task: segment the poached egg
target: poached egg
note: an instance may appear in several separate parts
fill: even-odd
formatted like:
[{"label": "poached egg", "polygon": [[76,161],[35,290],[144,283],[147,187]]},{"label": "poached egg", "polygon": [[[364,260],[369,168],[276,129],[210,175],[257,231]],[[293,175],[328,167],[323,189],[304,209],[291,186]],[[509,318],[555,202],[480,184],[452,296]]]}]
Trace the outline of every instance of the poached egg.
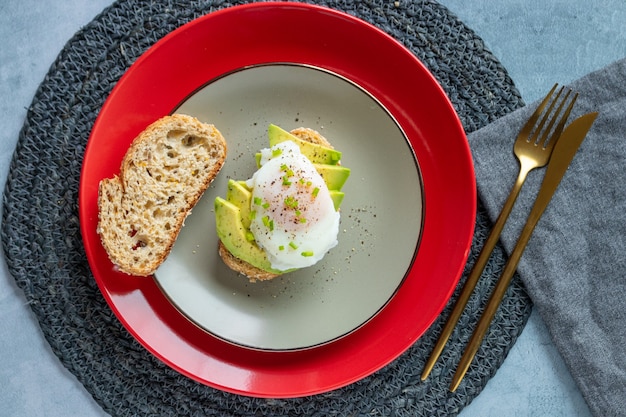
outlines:
[{"label": "poached egg", "polygon": [[340,215],[335,209],[328,187],[309,159],[301,153],[298,145],[290,141],[284,141],[272,147],[261,150],[260,167],[246,183],[252,192],[250,229],[258,246],[264,250],[273,268],[283,271],[311,266],[321,260],[328,251],[337,245]]}]

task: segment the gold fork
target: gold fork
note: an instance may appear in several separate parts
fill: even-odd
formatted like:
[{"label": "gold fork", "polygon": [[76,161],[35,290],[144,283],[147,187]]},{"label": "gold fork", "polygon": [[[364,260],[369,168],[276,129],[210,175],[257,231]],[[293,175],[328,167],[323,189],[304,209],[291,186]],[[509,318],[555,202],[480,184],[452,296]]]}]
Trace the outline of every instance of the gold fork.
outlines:
[{"label": "gold fork", "polygon": [[[556,142],[562,132],[567,119],[577,98],[576,93],[561,116],[561,113],[572,91],[568,89],[559,103],[564,87],[560,88],[552,101],[551,99],[559,85],[555,84],[520,131],[514,145],[514,152],[520,164],[519,174],[499,215],[464,285],[460,295],[425,366],[421,376],[422,381],[427,378],[444,348],[466,305],[478,281],[499,238],[503,228],[529,172],[536,168],[543,167],[548,163]],[[551,131],[557,121],[556,127]],[[558,108],[554,109],[558,102]]]},{"label": "gold fork", "polygon": [[559,138],[549,162],[544,178],[532,208],[515,246],[509,257],[501,275],[497,282],[462,356],[450,386],[450,391],[455,391],[461,382],[481,344],[510,283],[517,266],[535,228],[561,181],[577,151],[598,114],[596,111],[579,117],[572,121]]}]

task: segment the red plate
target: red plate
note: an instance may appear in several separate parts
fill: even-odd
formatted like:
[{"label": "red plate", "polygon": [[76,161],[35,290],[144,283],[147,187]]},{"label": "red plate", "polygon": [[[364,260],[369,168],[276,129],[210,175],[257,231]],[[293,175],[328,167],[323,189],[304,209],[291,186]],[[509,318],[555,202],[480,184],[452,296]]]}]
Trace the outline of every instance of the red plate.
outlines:
[{"label": "red plate", "polygon": [[[321,393],[347,385],[378,370],[399,356],[423,334],[442,310],[457,283],[469,252],[474,227],[476,191],[470,151],[460,122],[450,102],[434,78],[413,54],[384,32],[352,16],[317,6],[289,3],[258,3],[221,10],[198,19],[167,35],[137,60],[117,84],[98,116],[85,152],[79,198],[81,226],[86,253],[95,278],[110,307],[128,330],[144,347],[174,369],[204,384],[233,393],[262,397],[295,397]],[[97,190],[99,181],[118,172],[121,160],[133,138],[150,123],[173,110],[188,96],[209,81],[243,67],[278,62],[314,65],[345,77],[369,92],[390,112],[406,134],[418,159],[424,187],[424,221],[420,246],[406,279],[395,296],[380,313],[356,331],[332,343],[307,350],[288,352],[259,351],[235,346],[212,336],[187,320],[167,299],[152,279],[129,277],[114,270],[96,234],[97,216]]]}]

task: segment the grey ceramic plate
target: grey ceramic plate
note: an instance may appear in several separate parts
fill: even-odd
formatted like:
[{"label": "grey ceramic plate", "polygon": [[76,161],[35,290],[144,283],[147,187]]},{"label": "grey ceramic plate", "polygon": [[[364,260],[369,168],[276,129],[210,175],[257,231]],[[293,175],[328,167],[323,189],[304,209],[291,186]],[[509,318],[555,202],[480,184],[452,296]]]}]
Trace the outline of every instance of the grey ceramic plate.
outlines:
[{"label": "grey ceramic plate", "polygon": [[[388,112],[366,92],[341,77],[312,67],[289,65],[264,65],[237,71],[210,83],[188,98],[176,111],[196,116],[203,121],[215,124],[227,140],[229,151],[227,160],[221,172],[190,215],[168,259],[155,274],[155,278],[165,294],[186,317],[206,331],[224,340],[250,348],[268,350],[296,350],[327,343],[348,334],[365,323],[384,307],[400,286],[411,263],[418,245],[422,219],[422,195],[419,171],[414,155],[403,133]],[[227,179],[249,179],[255,170],[254,153],[267,145],[267,127],[271,122],[288,130],[302,126],[319,130],[343,155],[341,164],[352,169],[352,173],[343,189],[346,195],[342,205],[339,243],[317,265],[269,281],[252,283],[226,267],[218,256],[213,205],[216,196],[225,196]]]}]

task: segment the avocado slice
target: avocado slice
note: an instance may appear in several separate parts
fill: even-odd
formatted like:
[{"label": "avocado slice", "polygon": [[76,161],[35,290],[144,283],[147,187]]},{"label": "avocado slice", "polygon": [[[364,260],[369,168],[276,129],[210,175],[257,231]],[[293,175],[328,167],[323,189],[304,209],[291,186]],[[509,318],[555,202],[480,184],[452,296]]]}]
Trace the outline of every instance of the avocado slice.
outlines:
[{"label": "avocado slice", "polygon": [[246,186],[244,181],[236,181],[232,179],[229,179],[227,186],[226,200],[239,208],[242,224],[245,229],[249,229],[251,221],[250,217],[252,193]]},{"label": "avocado slice", "polygon": [[333,149],[299,139],[298,137],[271,123],[268,128],[268,132],[270,147],[282,142],[289,140],[294,142],[299,146],[302,153],[305,156],[314,163],[337,165],[341,158],[341,152]]},{"label": "avocado slice", "polygon": [[[329,190],[341,190],[341,189],[347,180],[351,172],[350,169],[339,165],[335,165],[314,163],[313,165],[324,180]],[[255,153],[255,159],[257,168],[260,168],[261,153]]]},{"label": "avocado slice", "polygon": [[338,211],[345,195],[346,194],[342,192],[337,190],[330,190],[330,196],[333,202],[335,210]]},{"label": "avocado slice", "polygon": [[347,180],[350,174],[350,169],[339,165],[319,164],[314,164],[314,166],[320,175],[321,175],[329,190],[335,190],[340,191],[343,186]]},{"label": "avocado slice", "polygon": [[249,241],[246,237],[247,230],[242,223],[241,211],[236,205],[220,197],[216,197],[214,204],[216,219],[216,226],[218,237],[232,255],[247,262],[252,265],[263,270],[279,274],[285,272],[272,269],[271,264],[264,251],[257,246],[253,241]]}]

